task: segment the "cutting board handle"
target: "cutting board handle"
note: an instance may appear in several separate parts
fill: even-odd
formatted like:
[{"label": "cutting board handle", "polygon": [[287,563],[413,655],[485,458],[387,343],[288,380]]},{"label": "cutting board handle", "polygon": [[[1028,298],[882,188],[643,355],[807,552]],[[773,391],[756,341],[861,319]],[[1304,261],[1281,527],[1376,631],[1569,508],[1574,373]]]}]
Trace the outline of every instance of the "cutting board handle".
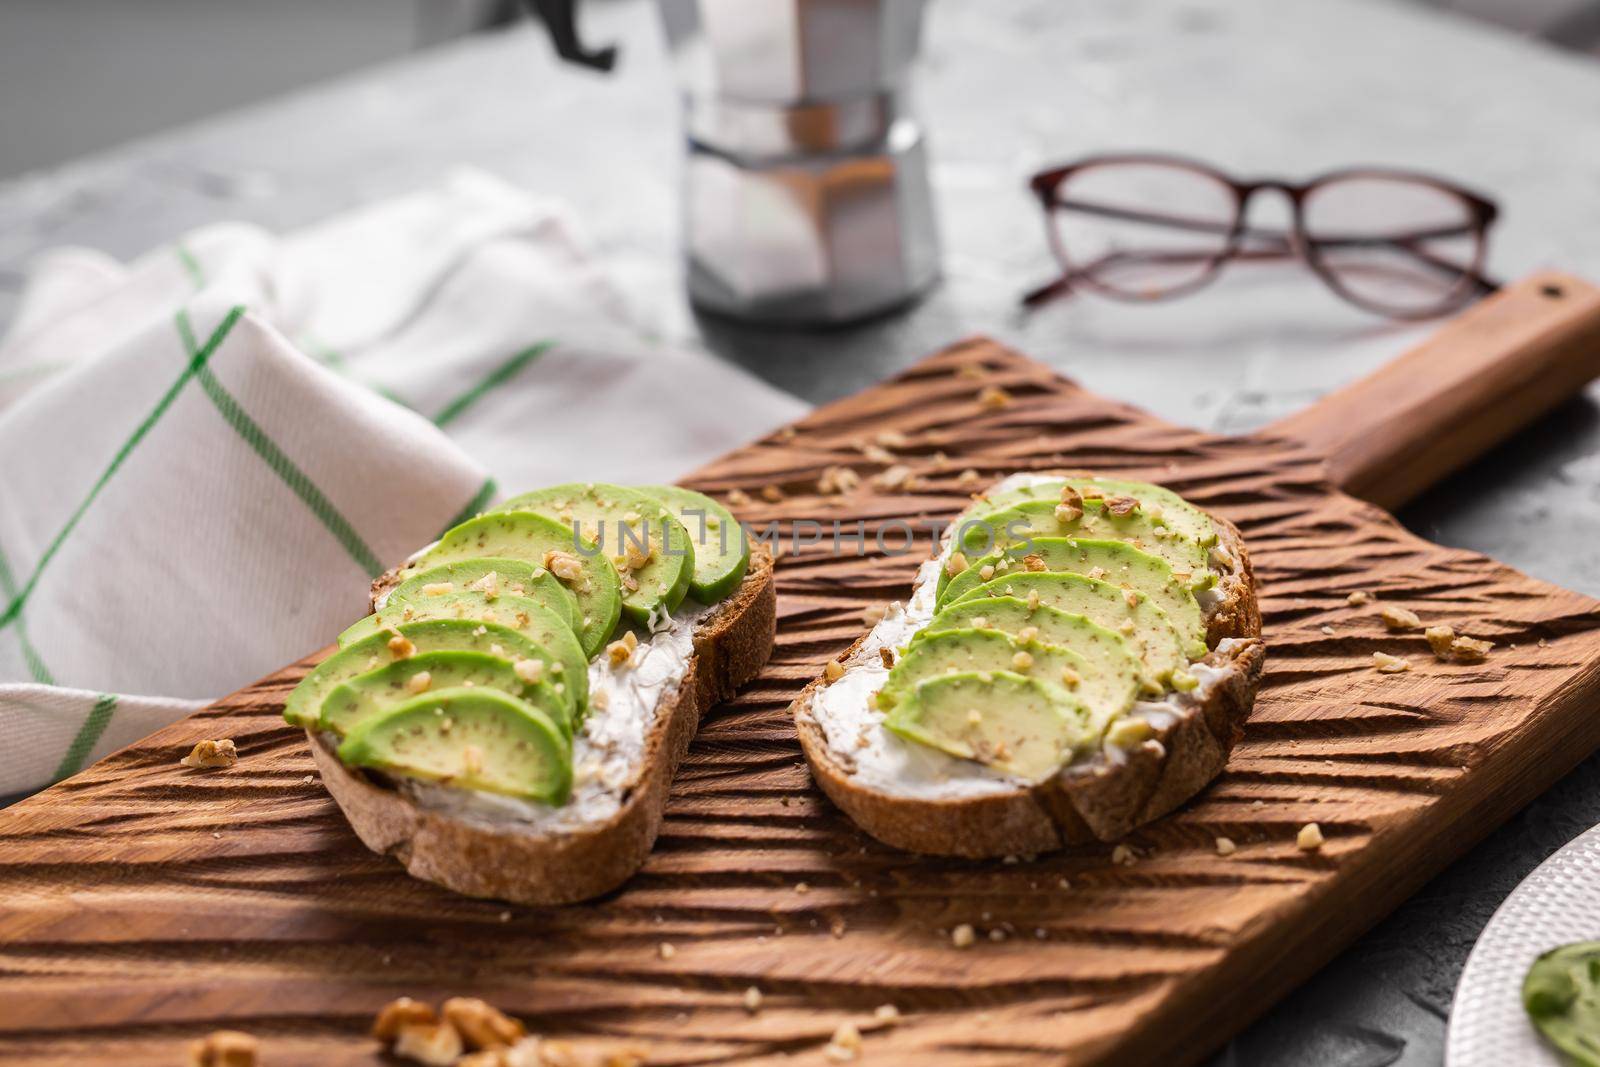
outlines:
[{"label": "cutting board handle", "polygon": [[1392,510],[1577,393],[1600,373],[1600,287],[1561,272],[1540,272],[1508,286],[1459,315],[1418,346],[1369,375],[1267,428],[1267,433],[1301,441],[1325,455],[1330,479],[1347,492]]}]

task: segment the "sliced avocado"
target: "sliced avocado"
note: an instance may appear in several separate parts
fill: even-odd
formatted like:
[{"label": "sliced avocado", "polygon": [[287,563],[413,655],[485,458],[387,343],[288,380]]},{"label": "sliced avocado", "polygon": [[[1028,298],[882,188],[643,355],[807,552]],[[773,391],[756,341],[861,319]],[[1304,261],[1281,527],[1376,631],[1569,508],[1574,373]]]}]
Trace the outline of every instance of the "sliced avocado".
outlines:
[{"label": "sliced avocado", "polygon": [[912,642],[896,662],[878,696],[879,707],[892,706],[923,680],[948,673],[1004,670],[1060,687],[1082,700],[1088,711],[1092,729],[1096,736],[1111,719],[1130,709],[1139,691],[1138,661],[1129,653],[1126,669],[1106,671],[1106,657],[1091,658],[1070,647],[1045,643],[1037,639],[1023,639],[996,629],[963,628],[938,631],[924,640]]},{"label": "sliced avocado", "polygon": [[1107,511],[1103,500],[1085,501],[1079,517],[1065,521],[1056,515],[1057,503],[1049,500],[1028,501],[995,510],[986,510],[962,519],[957,525],[956,544],[969,561],[1033,539],[1059,537],[1123,541],[1166,561],[1180,580],[1202,589],[1215,580],[1209,567],[1209,549],[1160,525],[1140,508],[1120,517]]},{"label": "sliced avocado", "polygon": [[[413,655],[449,649],[485,652],[513,660],[545,657],[550,671],[551,654],[522,634],[498,624],[472,619],[447,618],[403,623],[393,631],[380,631],[345,647],[313,668],[290,693],[285,702],[284,717],[289,723],[304,727],[316,727],[326,695],[343,683],[402,658],[400,654]],[[583,704],[587,690],[587,673],[582,673],[580,684],[563,686],[563,696],[574,714]]]},{"label": "sliced avocado", "polygon": [[956,602],[982,582],[984,568],[993,568],[994,577],[1031,570],[1087,574],[1148,596],[1165,611],[1187,641],[1186,653],[1193,659],[1205,654],[1206,629],[1198,601],[1188,587],[1176,579],[1166,562],[1125,542],[1082,539],[1041,537],[1032,539],[1026,550],[1018,545],[980,559],[947,583],[937,602],[941,607]]},{"label": "sliced avocado", "polygon": [[[515,558],[544,568],[548,553],[560,553],[561,565],[553,569],[557,577],[575,596],[580,612],[580,626],[576,631],[586,658],[598,653],[615,629],[621,610],[620,583],[614,566],[600,555],[599,547],[553,517],[529,511],[497,511],[473,518],[447,531],[437,543],[401,571],[402,581],[443,564],[479,558]],[[569,578],[560,573],[563,566],[575,567],[575,574]]]},{"label": "sliced avocado", "polygon": [[[553,515],[593,540],[616,568],[622,588],[622,612],[637,624],[647,625],[653,614],[676,609],[688,591],[695,564],[693,544],[687,531],[663,502],[642,492],[606,483],[567,483],[515,496],[495,511],[531,510]],[[636,566],[628,563],[634,552],[649,556]]]},{"label": "sliced avocado", "polygon": [[338,757],[347,765],[376,768],[395,775],[441,782],[450,786],[526,798],[554,805],[564,804],[570,795],[572,772],[569,744],[547,714],[527,702],[500,691],[481,688],[450,688],[412,698],[358,723],[339,746]]},{"label": "sliced avocado", "polygon": [[1083,704],[1060,688],[1007,671],[950,673],[921,682],[886,718],[884,726],[908,740],[929,745],[954,756],[978,762],[1035,783],[1061,769],[1079,747],[1093,740]]},{"label": "sliced avocado", "polygon": [[1070,484],[1083,496],[1091,498],[1097,493],[1107,496],[1127,495],[1139,501],[1142,509],[1172,530],[1208,549],[1217,543],[1218,537],[1215,525],[1207,514],[1171,490],[1151,483],[1090,476],[1070,476],[1013,488],[991,495],[970,511],[974,513],[1002,508],[1030,500],[1047,500],[1059,502],[1062,488]]},{"label": "sliced avocado", "polygon": [[[484,652],[457,650],[443,650],[414,655],[358,676],[334,688],[323,701],[319,719],[320,728],[344,737],[360,722],[424,692],[448,688],[481,687],[498,690],[522,699],[546,712],[570,741],[573,723],[564,695],[556,691],[540,660],[537,680],[530,682],[520,675],[513,660]],[[419,676],[426,674],[427,678],[418,683]]]},{"label": "sliced avocado", "polygon": [[566,619],[575,632],[582,626],[575,596],[545,568],[525,561],[502,558],[479,558],[445,564],[414,575],[396,586],[385,601],[385,606],[416,601],[420,596],[437,595],[440,586],[450,586],[445,592],[461,589],[474,589],[488,596],[506,593],[528,597],[552,608]]},{"label": "sliced avocado", "polygon": [[991,580],[976,587],[962,600],[1012,596],[1028,602],[1036,591],[1040,604],[1084,616],[1094,623],[1125,636],[1139,654],[1147,679],[1164,684],[1174,671],[1186,666],[1185,643],[1167,616],[1151,599],[1131,596],[1113,584],[1082,575],[1060,572],[1021,572]]},{"label": "sliced avocado", "polygon": [[[910,643],[912,647],[940,633],[971,628],[990,629],[1038,640],[1047,644],[1069,648],[1088,661],[1090,670],[1085,672],[1086,681],[1093,675],[1108,680],[1096,683],[1116,691],[1138,689],[1145,685],[1144,667],[1135,648],[1123,635],[1094,623],[1083,615],[1070,613],[1041,603],[1031,609],[1025,600],[1014,597],[968,598],[943,610],[913,636]],[[1158,691],[1160,687],[1152,677],[1147,687]]]},{"label": "sliced avocado", "polygon": [[702,604],[714,604],[731,594],[743,580],[748,568],[750,553],[748,541],[740,524],[722,505],[705,495],[676,486],[642,486],[638,491],[654,497],[670,509],[688,533],[693,544],[694,567],[689,586],[689,595]]},{"label": "sliced avocado", "polygon": [[1522,988],[1522,999],[1526,1012],[1547,1041],[1564,1055],[1564,1061],[1579,1067],[1600,1067],[1600,942],[1575,942],[1554,948],[1537,957],[1527,973]]},{"label": "sliced avocado", "polygon": [[518,632],[543,649],[555,684],[575,689],[576,709],[581,713],[586,706],[588,679],[587,672],[588,660],[571,629],[554,611],[526,598],[503,594],[491,601],[473,590],[426,598],[416,605],[404,604],[389,607],[354,624],[339,636],[342,648],[367,639],[372,634],[385,632],[405,624],[430,619],[473,619],[483,623],[494,623]]}]

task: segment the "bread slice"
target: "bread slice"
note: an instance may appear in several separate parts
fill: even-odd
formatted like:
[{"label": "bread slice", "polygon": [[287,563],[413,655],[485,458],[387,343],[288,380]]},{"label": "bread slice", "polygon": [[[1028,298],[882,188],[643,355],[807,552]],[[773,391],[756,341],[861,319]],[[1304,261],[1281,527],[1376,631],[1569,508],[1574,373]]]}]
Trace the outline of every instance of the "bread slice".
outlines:
[{"label": "bread slice", "polygon": [[[1114,840],[1181,805],[1207,785],[1222,769],[1252,707],[1265,660],[1260,615],[1248,553],[1236,527],[1212,515],[1219,535],[1219,579],[1206,622],[1209,653],[1196,664],[1205,680],[1194,699],[1172,697],[1173,714],[1155,717],[1152,737],[1132,749],[1118,749],[1116,760],[1101,751],[1034,786],[989,781],[978,791],[954,790],[948,796],[862,780],[848,746],[834,746],[813,705],[826,680],[815,679],[790,706],[799,737],[815,779],[832,801],[873,837],[893,846],[915,852],[976,858],[1037,854],[1074,844]],[[878,659],[871,632],[857,641],[840,660],[847,670]],[[952,759],[935,752],[927,758],[936,761]]]},{"label": "bread slice", "polygon": [[[549,827],[531,826],[483,812],[458,813],[420,805],[406,784],[377,773],[342,764],[325,738],[308,729],[311,750],[326,786],[363,843],[374,852],[395,856],[411,875],[469,896],[501,899],[527,904],[562,904],[587,899],[616,888],[642,865],[659,831],[669,786],[706,709],[728,698],[762,669],[774,646],[776,609],[772,554],[759,543],[752,550],[749,569],[740,587],[694,622],[692,653],[679,683],[660,697],[640,754],[623,779],[612,784],[618,803],[601,818]],[[374,583],[374,600],[393,584],[390,578]],[[590,717],[604,717],[608,710],[595,707]]]}]

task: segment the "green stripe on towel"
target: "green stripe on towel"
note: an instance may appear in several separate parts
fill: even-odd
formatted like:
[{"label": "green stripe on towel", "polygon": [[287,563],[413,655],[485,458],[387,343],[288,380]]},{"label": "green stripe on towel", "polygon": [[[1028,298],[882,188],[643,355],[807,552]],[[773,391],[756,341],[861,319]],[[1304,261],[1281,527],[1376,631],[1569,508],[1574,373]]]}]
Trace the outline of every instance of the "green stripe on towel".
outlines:
[{"label": "green stripe on towel", "polygon": [[495,368],[480,381],[450,402],[434,417],[435,424],[442,428],[459,417],[486,394],[515,375],[528,364],[553,346],[553,341],[543,341],[520,351]]},{"label": "green stripe on towel", "polygon": [[[370,548],[329,499],[283,451],[248,413],[208,368],[202,367],[197,375],[202,389],[212,401],[224,419],[303,503],[370,577],[375,577],[385,569]],[[194,340],[185,312],[179,312],[178,323],[185,345],[192,348]]]},{"label": "green stripe on towel", "polygon": [[[40,684],[52,686],[56,684],[53,676],[32,644],[26,629],[26,622],[19,610],[16,627],[18,641],[23,658],[33,680]],[[13,575],[4,552],[0,550],[0,593],[8,600],[16,595],[16,588]]]},{"label": "green stripe on towel", "polygon": [[58,781],[78,772],[83,766],[88,756],[102,737],[112,718],[118,699],[115,694],[101,694],[68,748],[56,770],[54,780]]},{"label": "green stripe on towel", "polygon": [[236,306],[226,316],[199,351],[193,353],[183,371],[164,393],[150,413],[143,419],[116,453],[108,466],[50,544],[19,591],[11,596],[7,608],[0,615],[0,630],[13,623],[20,617],[23,605],[32,593],[41,575],[91,505],[133,451],[164,415],[182,389],[204,366],[229,333],[244,311],[243,306]]}]

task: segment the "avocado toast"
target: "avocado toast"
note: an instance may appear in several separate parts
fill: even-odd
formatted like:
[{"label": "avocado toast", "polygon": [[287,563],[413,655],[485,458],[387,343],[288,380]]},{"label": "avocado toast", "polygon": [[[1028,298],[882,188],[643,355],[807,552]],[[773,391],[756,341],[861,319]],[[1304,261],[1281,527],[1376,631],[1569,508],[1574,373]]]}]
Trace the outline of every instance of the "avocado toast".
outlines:
[{"label": "avocado toast", "polygon": [[1237,529],[1158,486],[1063,472],[1016,474],[981,494],[953,525],[936,556],[920,567],[908,603],[897,605],[794,701],[792,710],[803,749],[819,785],[860,827],[884,842],[910,851],[977,858],[1036,854],[1072,844],[1115,840],[1188,800],[1220,772],[1254,701],[1265,655],[1250,561]]},{"label": "avocado toast", "polygon": [[659,830],[668,787],[704,712],[758,673],[774,646],[775,606],[771,553],[762,545],[753,550],[737,522],[718,503],[683,489],[584,483],[540,489],[465,521],[372,583],[371,614],[340,635],[340,648],[309,672],[285,702],[285,719],[305,728],[322,779],[365,845],[399,860],[412,875],[465,894],[541,905],[579,901],[613,889],[640,867]]}]

